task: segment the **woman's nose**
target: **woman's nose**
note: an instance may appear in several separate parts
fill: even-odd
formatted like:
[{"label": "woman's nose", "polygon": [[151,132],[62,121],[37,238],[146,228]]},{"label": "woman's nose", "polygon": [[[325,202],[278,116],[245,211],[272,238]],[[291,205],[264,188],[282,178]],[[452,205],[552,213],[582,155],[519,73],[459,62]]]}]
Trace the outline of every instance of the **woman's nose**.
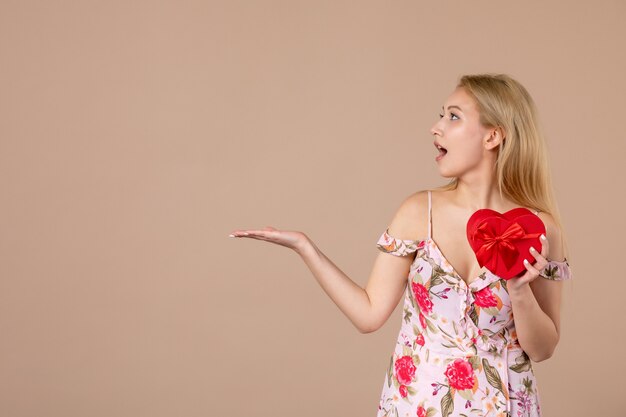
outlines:
[{"label": "woman's nose", "polygon": [[440,129],[438,127],[438,123],[437,123],[431,127],[430,132],[432,135],[439,134],[440,136]]}]

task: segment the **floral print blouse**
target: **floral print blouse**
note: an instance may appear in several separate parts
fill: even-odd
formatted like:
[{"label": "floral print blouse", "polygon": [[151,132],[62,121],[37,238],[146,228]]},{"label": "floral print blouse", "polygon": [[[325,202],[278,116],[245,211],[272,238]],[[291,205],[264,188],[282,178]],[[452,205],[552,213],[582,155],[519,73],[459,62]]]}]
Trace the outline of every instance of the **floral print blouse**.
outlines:
[{"label": "floral print blouse", "polygon": [[[377,242],[378,249],[395,256],[408,256],[415,253],[415,259],[410,268],[405,293],[401,326],[384,381],[377,417],[391,416],[444,417],[454,416],[465,417],[541,417],[539,394],[531,362],[517,340],[510,299],[506,287],[507,282],[487,270],[468,285],[447,261],[431,236],[429,190],[429,231],[427,240],[401,240],[389,235],[387,228]],[[563,262],[551,261],[541,272],[540,277],[554,281],[571,279],[573,274],[566,258]]]}]

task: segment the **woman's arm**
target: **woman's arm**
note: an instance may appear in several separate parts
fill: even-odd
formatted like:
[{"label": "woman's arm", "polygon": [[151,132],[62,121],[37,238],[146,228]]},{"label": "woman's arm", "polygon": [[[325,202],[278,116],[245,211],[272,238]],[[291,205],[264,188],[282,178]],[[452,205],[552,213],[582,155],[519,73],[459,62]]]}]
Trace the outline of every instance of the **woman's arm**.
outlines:
[{"label": "woman's arm", "polygon": [[[414,256],[396,256],[383,252],[379,252],[365,289],[352,280],[331,261],[304,233],[297,231],[282,231],[269,226],[259,230],[236,230],[231,233],[230,237],[243,237],[266,241],[290,248],[300,255],[323,289],[360,332],[365,333],[373,332],[383,325],[396,307],[406,286],[408,275]],[[400,206],[388,228],[389,232],[400,239],[410,239],[415,236],[420,236],[421,230],[414,220],[423,216],[426,191],[420,191],[406,198]]]},{"label": "woman's arm", "polygon": [[299,253],[303,260],[325,292],[361,333],[370,333],[381,327],[385,322],[398,303],[407,282],[407,277],[412,259],[411,257],[397,257],[380,252],[376,260],[372,272],[365,289],[360,286],[352,280],[331,261],[311,240],[304,247]]},{"label": "woman's arm", "polygon": [[563,258],[561,243],[560,232],[548,214],[542,213],[546,227],[547,242],[543,243],[541,253],[534,252],[533,256],[537,259],[536,265],[526,265],[527,272],[519,278],[508,281],[507,286],[511,300],[517,337],[521,346],[533,361],[538,362],[551,357],[558,343],[560,336],[560,312],[562,281],[548,280],[538,276],[539,271],[548,263],[546,259],[559,260]]},{"label": "woman's arm", "polygon": [[[296,251],[301,257],[325,292],[361,333],[368,333],[377,330],[384,324],[396,307],[406,287],[409,270],[414,256],[394,256],[381,251],[376,258],[367,285],[363,288],[353,281],[332,262],[308,237]],[[417,193],[405,200],[401,205],[389,226],[389,231],[395,236],[408,239],[417,236],[415,221],[419,214],[423,215],[420,207],[423,199]]]}]

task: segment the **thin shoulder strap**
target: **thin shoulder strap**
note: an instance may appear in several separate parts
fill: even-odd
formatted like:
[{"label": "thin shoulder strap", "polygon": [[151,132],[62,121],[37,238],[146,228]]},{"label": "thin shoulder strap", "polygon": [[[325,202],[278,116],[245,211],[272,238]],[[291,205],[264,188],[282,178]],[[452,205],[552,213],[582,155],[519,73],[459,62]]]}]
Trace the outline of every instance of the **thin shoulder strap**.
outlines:
[{"label": "thin shoulder strap", "polygon": [[428,190],[428,238],[431,239],[431,190]]}]

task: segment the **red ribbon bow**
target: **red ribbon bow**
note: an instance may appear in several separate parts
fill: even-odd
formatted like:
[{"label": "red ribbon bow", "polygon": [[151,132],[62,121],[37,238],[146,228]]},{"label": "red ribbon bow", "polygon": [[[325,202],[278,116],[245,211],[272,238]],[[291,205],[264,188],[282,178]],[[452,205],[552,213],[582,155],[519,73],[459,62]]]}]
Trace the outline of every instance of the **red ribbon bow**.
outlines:
[{"label": "red ribbon bow", "polygon": [[502,259],[509,270],[515,262],[519,253],[518,249],[512,243],[513,240],[540,236],[537,234],[526,234],[523,228],[516,222],[511,223],[503,233],[498,234],[488,222],[483,222],[477,229],[474,234],[474,240],[484,241],[476,253],[476,256],[479,264],[482,268],[489,259],[496,259],[496,265],[498,259]]},{"label": "red ribbon bow", "polygon": [[[528,210],[523,208],[517,208],[503,214],[487,209],[480,209],[471,216],[467,228],[467,235],[478,262],[481,267],[485,266],[495,274],[505,279],[509,279],[526,270],[522,262],[526,258],[533,264],[533,259],[528,256],[528,249],[531,245],[538,249],[541,248],[540,235],[545,232],[545,227],[539,218]],[[527,234],[526,230],[532,232]]]}]

